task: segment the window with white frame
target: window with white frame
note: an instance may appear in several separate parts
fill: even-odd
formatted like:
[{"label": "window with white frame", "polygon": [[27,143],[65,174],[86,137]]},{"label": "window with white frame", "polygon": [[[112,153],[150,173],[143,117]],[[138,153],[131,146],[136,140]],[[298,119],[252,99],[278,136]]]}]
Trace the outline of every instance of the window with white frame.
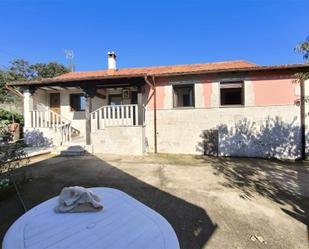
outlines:
[{"label": "window with white frame", "polygon": [[176,107],[194,107],[194,86],[193,84],[191,85],[174,85],[173,88],[173,106]]},{"label": "window with white frame", "polygon": [[239,81],[235,82],[220,82],[220,105],[223,106],[227,106],[244,105],[244,85],[242,81]]}]

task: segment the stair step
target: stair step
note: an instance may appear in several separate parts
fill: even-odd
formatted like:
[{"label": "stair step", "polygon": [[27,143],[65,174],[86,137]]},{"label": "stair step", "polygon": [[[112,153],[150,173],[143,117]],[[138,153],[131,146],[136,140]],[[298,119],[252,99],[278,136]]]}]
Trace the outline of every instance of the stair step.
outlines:
[{"label": "stair step", "polygon": [[53,148],[52,154],[56,155],[69,156],[80,156],[85,154],[85,147],[81,145],[70,145],[66,146],[58,146]]},{"label": "stair step", "polygon": [[85,137],[81,136],[75,136],[77,137],[72,137],[71,141],[74,142],[85,142]]}]

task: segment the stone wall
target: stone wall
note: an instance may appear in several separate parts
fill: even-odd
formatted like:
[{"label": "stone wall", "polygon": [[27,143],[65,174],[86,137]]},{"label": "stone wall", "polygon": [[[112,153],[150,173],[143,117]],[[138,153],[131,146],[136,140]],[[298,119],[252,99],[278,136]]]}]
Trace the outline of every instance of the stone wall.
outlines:
[{"label": "stone wall", "polygon": [[91,133],[91,139],[93,147],[93,153],[108,153],[112,154],[133,155],[142,155],[145,150],[145,141],[144,126],[127,126],[123,127],[119,126],[113,127],[105,127],[104,129],[96,131]]},{"label": "stone wall", "polygon": [[[157,111],[157,135],[158,153],[206,154],[209,148],[215,146],[211,143],[205,144],[208,139],[207,134],[211,131],[217,131],[218,137],[218,154],[224,156],[274,157],[281,158],[295,158],[300,157],[299,108],[293,105],[289,106],[256,107],[238,108],[223,108],[201,109],[161,110]],[[147,151],[154,152],[153,129],[153,111],[148,111],[146,118],[147,122],[146,129],[146,139],[148,146]]]}]

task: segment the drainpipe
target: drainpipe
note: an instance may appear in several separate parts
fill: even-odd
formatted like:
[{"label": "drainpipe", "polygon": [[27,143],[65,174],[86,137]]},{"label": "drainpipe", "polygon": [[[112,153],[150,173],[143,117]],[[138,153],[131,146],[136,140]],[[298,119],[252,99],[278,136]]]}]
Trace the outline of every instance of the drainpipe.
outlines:
[{"label": "drainpipe", "polygon": [[300,83],[300,93],[301,97],[300,106],[300,114],[301,118],[300,122],[301,128],[301,156],[302,160],[305,160],[306,158],[306,142],[305,125],[305,86],[304,86],[305,84],[303,80]]},{"label": "drainpipe", "polygon": [[155,78],[156,77],[152,76],[152,84],[147,77],[146,75],[145,78],[146,83],[150,86],[153,91],[154,101],[154,153],[157,153],[157,116],[156,99],[156,87]]}]

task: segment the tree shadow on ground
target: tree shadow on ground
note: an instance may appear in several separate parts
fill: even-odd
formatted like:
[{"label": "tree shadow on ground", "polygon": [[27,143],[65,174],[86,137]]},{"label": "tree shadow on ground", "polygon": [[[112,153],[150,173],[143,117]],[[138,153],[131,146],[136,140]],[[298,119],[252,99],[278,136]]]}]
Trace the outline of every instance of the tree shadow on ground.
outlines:
[{"label": "tree shadow on ground", "polygon": [[[24,182],[20,187],[22,196],[28,208],[31,208],[38,204],[59,194],[62,188],[66,186],[73,186],[77,185],[87,187],[109,187],[121,190],[145,204],[159,213],[168,220],[176,232],[181,248],[195,248],[199,249],[203,248],[217,227],[211,220],[204,209],[140,180],[136,177],[127,173],[95,156],[87,156],[83,157],[55,157],[20,169],[24,176],[26,171],[32,176],[31,181]],[[1,214],[5,213],[6,215],[0,217],[1,231],[1,239],[10,225],[23,213],[17,202],[16,195],[10,195],[0,201],[0,210]]]},{"label": "tree shadow on ground", "polygon": [[[235,159],[215,157],[209,157],[205,160],[216,170],[215,174],[222,175],[226,180],[224,186],[241,190],[244,193],[243,198],[252,198],[256,193],[273,201],[281,205],[282,210],[289,215],[305,224],[307,228],[309,239],[309,169],[308,164],[301,162],[297,162],[283,163],[277,160],[262,160],[242,158]],[[296,117],[289,123],[282,121],[279,117],[273,118],[268,117],[263,123],[257,124],[246,119],[236,122],[233,126],[229,126],[222,124],[212,129],[203,131],[201,137],[202,141],[198,144],[197,149],[205,155],[238,156],[273,158],[290,158],[295,159],[300,157],[300,129],[296,121]]]},{"label": "tree shadow on ground", "polygon": [[204,130],[200,136],[201,140],[197,146],[197,151],[201,152],[205,155],[236,156],[240,156],[270,158],[289,158],[294,159],[300,157],[300,144],[301,140],[300,135],[300,128],[297,122],[297,116],[290,122],[284,122],[278,117],[273,118],[269,117],[260,123],[253,122],[247,119],[244,119],[236,122],[232,125],[221,124],[211,129]]},{"label": "tree shadow on ground", "polygon": [[233,158],[207,157],[206,162],[212,166],[215,170],[215,174],[223,176],[227,180],[222,183],[223,186],[240,190],[243,192],[242,198],[247,199],[253,199],[257,194],[266,198],[279,204],[282,210],[287,214],[301,222],[307,226],[308,238],[309,240],[309,165],[302,162],[282,162],[274,159],[272,160],[268,160],[241,158]]}]

